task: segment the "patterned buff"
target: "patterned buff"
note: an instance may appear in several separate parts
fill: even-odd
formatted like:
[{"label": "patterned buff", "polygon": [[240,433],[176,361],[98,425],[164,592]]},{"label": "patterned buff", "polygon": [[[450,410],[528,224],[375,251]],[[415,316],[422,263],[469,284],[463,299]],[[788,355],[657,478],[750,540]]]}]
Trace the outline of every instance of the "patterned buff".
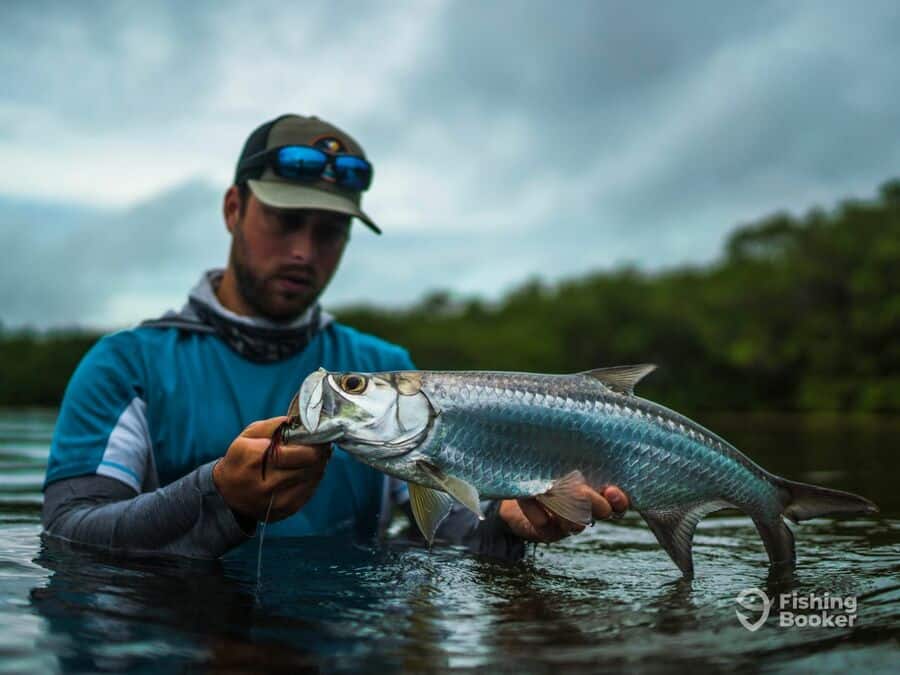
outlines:
[{"label": "patterned buff", "polygon": [[170,311],[159,318],[142,322],[141,327],[176,328],[189,332],[215,333],[240,355],[249,360],[261,363],[276,362],[289,357],[304,349],[318,332],[334,319],[330,315],[322,311],[318,303],[311,307],[300,317],[289,324],[283,325],[267,320],[236,315],[222,306],[215,294],[215,290],[222,277],[222,270],[216,269],[207,271],[191,292],[188,301],[179,312]]}]

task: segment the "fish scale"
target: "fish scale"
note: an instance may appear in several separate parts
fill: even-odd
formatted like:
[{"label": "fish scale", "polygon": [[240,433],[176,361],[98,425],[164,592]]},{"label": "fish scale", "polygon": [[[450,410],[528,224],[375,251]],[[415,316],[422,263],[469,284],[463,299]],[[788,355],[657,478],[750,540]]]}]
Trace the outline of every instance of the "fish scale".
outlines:
[{"label": "fish scale", "polygon": [[[732,490],[737,501],[756,491],[772,496],[776,490],[760,467],[754,472],[736,459],[711,465],[703,461],[705,453],[720,452],[710,445],[721,444],[710,436],[706,445],[697,439],[697,432],[667,418],[666,409],[642,398],[619,395],[584,377],[517,375],[488,375],[481,373],[430,373],[425,384],[441,414],[437,421],[443,432],[438,443],[420,448],[423,455],[432,456],[446,470],[474,484],[483,485],[483,497],[532,497],[535,483],[548,483],[569,471],[579,469],[593,486],[615,484],[627,492],[635,509],[651,505],[665,507],[679,505],[687,495],[706,498]],[[702,477],[708,488],[703,490],[685,485]],[[748,489],[733,491],[734,485],[746,485]]]},{"label": "fish scale", "polygon": [[719,436],[679,413],[633,394],[633,386],[655,367],[642,365],[607,368],[570,375],[468,371],[405,371],[378,373],[329,373],[321,369],[307,378],[291,407],[307,427],[288,436],[296,442],[334,440],[360,460],[409,483],[413,515],[429,542],[455,500],[481,516],[480,499],[535,498],[549,511],[574,522],[587,523],[592,507],[582,488],[583,482],[598,490],[612,484],[622,489],[685,576],[693,576],[692,539],[697,522],[712,511],[733,506],[751,516],[764,542],[773,570],[792,569],[795,561],[794,539],[783,517],[796,522],[827,514],[861,514],[877,512],[877,506],[857,495],[791,481],[769,473]]}]

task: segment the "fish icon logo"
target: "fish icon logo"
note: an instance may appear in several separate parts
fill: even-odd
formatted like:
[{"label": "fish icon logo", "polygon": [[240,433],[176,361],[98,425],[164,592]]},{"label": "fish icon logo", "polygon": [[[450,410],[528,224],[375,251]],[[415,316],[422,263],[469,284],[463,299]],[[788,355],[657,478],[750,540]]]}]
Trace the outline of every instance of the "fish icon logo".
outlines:
[{"label": "fish icon logo", "polygon": [[762,602],[762,615],[755,621],[751,621],[750,618],[738,610],[735,610],[737,618],[744,627],[750,632],[754,632],[760,628],[768,618],[772,604],[766,593],[759,589],[755,588],[749,588],[741,591],[735,600],[738,605],[743,608],[748,610],[759,611],[759,602]]}]

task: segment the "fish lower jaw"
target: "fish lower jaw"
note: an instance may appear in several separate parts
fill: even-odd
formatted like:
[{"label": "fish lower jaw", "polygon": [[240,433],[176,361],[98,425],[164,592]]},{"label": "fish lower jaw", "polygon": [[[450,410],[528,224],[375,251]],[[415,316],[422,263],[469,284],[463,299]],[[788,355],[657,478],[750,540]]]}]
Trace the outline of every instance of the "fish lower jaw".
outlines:
[{"label": "fish lower jaw", "polygon": [[394,475],[393,465],[401,458],[409,454],[411,448],[387,446],[343,439],[338,445],[364,463],[388,474]]}]

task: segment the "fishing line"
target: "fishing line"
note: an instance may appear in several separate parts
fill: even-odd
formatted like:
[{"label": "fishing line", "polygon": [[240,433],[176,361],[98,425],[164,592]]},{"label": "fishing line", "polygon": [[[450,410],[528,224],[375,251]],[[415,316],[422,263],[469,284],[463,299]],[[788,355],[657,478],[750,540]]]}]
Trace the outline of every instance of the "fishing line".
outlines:
[{"label": "fishing line", "polygon": [[261,567],[263,544],[265,533],[267,523],[268,523],[275,494],[273,491],[270,497],[266,513],[265,518],[261,523],[260,532],[260,538],[258,551],[257,572],[257,597],[261,587]]}]

